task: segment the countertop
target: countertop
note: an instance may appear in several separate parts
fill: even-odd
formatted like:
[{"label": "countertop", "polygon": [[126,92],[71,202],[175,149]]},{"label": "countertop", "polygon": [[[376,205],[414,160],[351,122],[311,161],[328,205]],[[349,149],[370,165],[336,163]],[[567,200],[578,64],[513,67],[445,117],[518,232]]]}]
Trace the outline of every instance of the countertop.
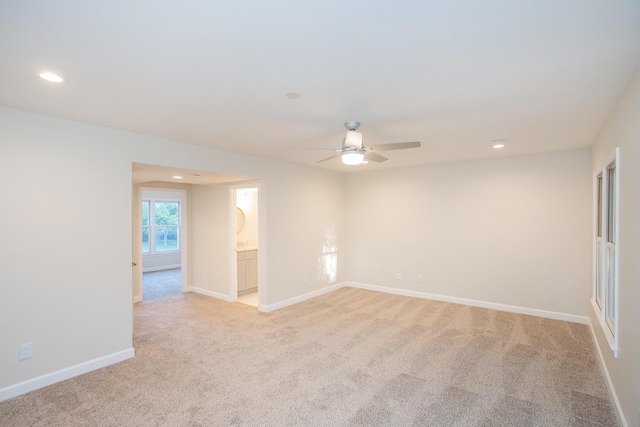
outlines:
[{"label": "countertop", "polygon": [[254,246],[241,246],[243,247],[238,247],[236,248],[236,252],[244,252],[248,251],[257,250],[258,248]]}]

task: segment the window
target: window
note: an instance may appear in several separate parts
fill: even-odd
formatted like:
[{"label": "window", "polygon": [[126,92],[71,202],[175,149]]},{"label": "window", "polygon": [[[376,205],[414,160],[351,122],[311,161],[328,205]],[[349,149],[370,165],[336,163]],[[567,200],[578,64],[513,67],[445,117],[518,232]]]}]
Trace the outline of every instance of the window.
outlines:
[{"label": "window", "polygon": [[616,202],[616,168],[615,163],[607,168],[608,183],[607,216],[606,225],[607,223],[606,264],[606,281],[605,285],[606,293],[605,299],[606,303],[605,317],[608,325],[613,334],[615,330],[615,326],[617,299],[617,294],[615,285],[617,273],[616,263],[616,241],[615,232],[617,227]]},{"label": "window", "polygon": [[617,358],[617,342],[618,288],[617,284],[618,260],[617,242],[618,238],[618,192],[619,185],[618,174],[618,148],[611,162],[595,177],[595,214],[596,220],[595,229],[594,268],[593,305],[599,317],[600,323],[612,350]]},{"label": "window", "polygon": [[601,297],[602,293],[601,272],[601,261],[602,253],[601,255],[602,237],[602,203],[603,181],[602,174],[597,176],[597,224],[596,246],[595,250],[596,254],[595,271],[595,293],[594,298],[599,308],[602,309],[602,301]]},{"label": "window", "polygon": [[180,251],[180,201],[163,201],[151,199],[146,199],[142,201],[142,248],[143,254],[153,254]]}]

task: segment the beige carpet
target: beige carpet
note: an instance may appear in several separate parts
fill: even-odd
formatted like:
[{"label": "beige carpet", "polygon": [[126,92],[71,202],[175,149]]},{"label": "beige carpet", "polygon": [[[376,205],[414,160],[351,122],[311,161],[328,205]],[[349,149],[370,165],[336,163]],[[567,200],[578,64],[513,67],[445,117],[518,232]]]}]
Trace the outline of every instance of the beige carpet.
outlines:
[{"label": "beige carpet", "polygon": [[144,273],[142,280],[142,291],[143,301],[149,301],[153,300],[173,297],[182,294],[182,279],[180,267],[175,269],[164,270]]},{"label": "beige carpet", "polygon": [[241,303],[228,303],[197,294],[179,294],[137,304],[134,312],[136,358],[0,403],[0,425],[6,426],[463,426],[616,426],[616,420],[587,326],[565,322],[349,288],[344,289],[268,314]]}]

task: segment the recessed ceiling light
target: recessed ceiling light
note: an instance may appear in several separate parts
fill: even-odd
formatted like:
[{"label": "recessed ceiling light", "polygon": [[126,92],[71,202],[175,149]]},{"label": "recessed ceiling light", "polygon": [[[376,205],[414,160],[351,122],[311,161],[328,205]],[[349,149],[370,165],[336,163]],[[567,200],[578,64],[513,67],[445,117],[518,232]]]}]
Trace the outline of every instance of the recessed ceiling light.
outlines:
[{"label": "recessed ceiling light", "polygon": [[40,77],[45,80],[52,82],[59,83],[64,81],[61,77],[53,73],[48,72],[44,72],[39,74]]},{"label": "recessed ceiling light", "polygon": [[492,146],[495,150],[496,149],[504,148],[506,144],[506,138],[497,138],[491,140]]},{"label": "recessed ceiling light", "polygon": [[288,92],[290,93],[286,93],[285,96],[290,99],[298,99],[302,96],[300,93],[294,92]]},{"label": "recessed ceiling light", "polygon": [[182,179],[182,176],[181,176],[175,175],[177,176],[173,176],[174,179]]}]

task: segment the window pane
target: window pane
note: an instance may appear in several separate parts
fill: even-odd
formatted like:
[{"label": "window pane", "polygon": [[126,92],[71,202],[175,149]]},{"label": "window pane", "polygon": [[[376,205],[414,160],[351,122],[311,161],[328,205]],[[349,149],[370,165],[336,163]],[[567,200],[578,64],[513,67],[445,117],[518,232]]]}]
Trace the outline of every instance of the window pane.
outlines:
[{"label": "window pane", "polygon": [[142,204],[142,225],[144,226],[148,226],[149,224],[149,201],[143,201]]},{"label": "window pane", "polygon": [[615,223],[616,219],[615,204],[616,195],[615,190],[616,170],[615,165],[608,170],[608,208],[607,223],[608,227],[607,232],[608,233],[607,240],[609,242],[615,243]]},{"label": "window pane", "polygon": [[149,252],[149,228],[147,227],[143,227],[142,232],[142,252],[144,253]]},{"label": "window pane", "polygon": [[156,252],[174,250],[179,250],[179,234],[177,226],[170,226],[168,227],[156,227],[155,242],[155,248]]},{"label": "window pane", "polygon": [[602,255],[600,247],[600,238],[596,243],[596,269],[595,284],[596,282],[595,299],[597,304],[602,311],[602,305],[601,300],[602,290],[601,275]]},{"label": "window pane", "polygon": [[603,192],[603,182],[602,175],[597,177],[598,184],[597,185],[597,193],[598,191],[597,198],[597,236],[602,238],[602,226],[603,200],[602,196]]},{"label": "window pane", "polygon": [[155,224],[157,226],[179,225],[179,202],[155,202],[154,206]]},{"label": "window pane", "polygon": [[607,295],[606,302],[606,315],[611,323],[615,324],[615,305],[616,301],[615,288],[615,278],[616,274],[615,267],[615,248],[608,247],[607,250],[608,254],[607,261],[607,282],[606,291]]}]

